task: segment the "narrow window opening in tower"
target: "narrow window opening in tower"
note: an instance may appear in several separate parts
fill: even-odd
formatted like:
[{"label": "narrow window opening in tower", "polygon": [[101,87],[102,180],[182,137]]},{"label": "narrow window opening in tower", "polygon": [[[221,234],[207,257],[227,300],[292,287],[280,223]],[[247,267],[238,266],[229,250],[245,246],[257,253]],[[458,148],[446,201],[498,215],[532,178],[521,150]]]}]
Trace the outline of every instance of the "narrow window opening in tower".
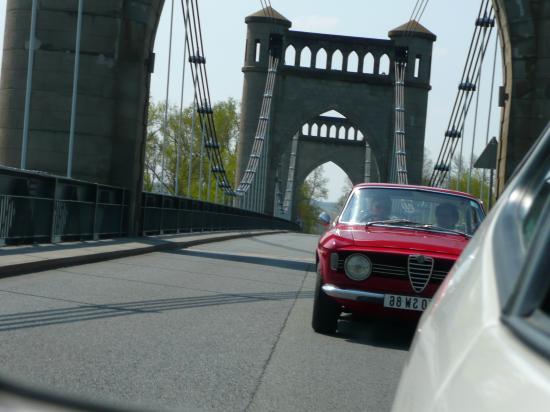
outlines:
[{"label": "narrow window opening in tower", "polygon": [[285,65],[290,66],[295,66],[296,60],[296,52],[295,48],[291,45],[289,45],[286,50],[285,57]]},{"label": "narrow window opening in tower", "polygon": [[420,68],[421,60],[421,56],[416,56],[415,62],[414,73],[414,77],[417,78],[419,77]]},{"label": "narrow window opening in tower", "polygon": [[369,51],[364,58],[363,73],[368,74],[374,74],[374,57]]},{"label": "narrow window opening in tower", "polygon": [[302,51],[301,53],[300,60],[300,67],[310,68],[311,67],[311,63],[312,55],[310,48],[306,46]]},{"label": "narrow window opening in tower", "polygon": [[255,61],[256,63],[260,62],[261,46],[261,42],[260,40],[256,40],[255,43]]},{"label": "narrow window opening in tower", "polygon": [[327,53],[325,49],[321,48],[317,53],[316,57],[316,61],[315,68],[320,69],[326,69],[327,67]]},{"label": "narrow window opening in tower", "polygon": [[359,64],[359,59],[358,54],[354,51],[348,55],[347,71],[356,73],[358,72]]},{"label": "narrow window opening in tower", "polygon": [[312,125],[314,126],[312,126],[310,135],[313,136],[318,136],[319,131],[318,130],[318,126],[315,122],[315,124]]},{"label": "narrow window opening in tower", "polygon": [[355,129],[354,127],[350,127],[348,131],[348,140],[355,140],[356,132],[355,134]]},{"label": "narrow window opening in tower", "polygon": [[346,139],[346,136],[347,132],[345,127],[343,126],[342,125],[339,129],[338,134],[338,139],[342,139],[342,140]]},{"label": "narrow window opening in tower", "polygon": [[332,58],[331,69],[341,71],[343,66],[343,55],[341,51],[337,50],[333,53]]},{"label": "narrow window opening in tower", "polygon": [[390,60],[387,54],[385,54],[381,56],[379,63],[379,69],[378,74],[381,75],[389,75],[390,71]]}]

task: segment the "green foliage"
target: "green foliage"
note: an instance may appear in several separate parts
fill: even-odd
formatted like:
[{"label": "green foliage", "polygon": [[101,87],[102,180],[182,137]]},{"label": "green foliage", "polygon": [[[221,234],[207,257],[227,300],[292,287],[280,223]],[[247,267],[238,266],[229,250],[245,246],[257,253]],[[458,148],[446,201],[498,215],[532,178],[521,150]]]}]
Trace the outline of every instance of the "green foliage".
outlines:
[{"label": "green foliage", "polygon": [[[489,179],[489,172],[481,169],[472,168],[470,176],[470,166],[462,158],[462,162],[458,157],[454,157],[452,169],[450,173],[450,179],[448,174],[444,187],[454,190],[465,192],[481,199],[487,207],[489,197],[489,190],[490,186]],[[430,159],[429,152],[425,151],[423,174],[423,184],[428,185],[433,169],[433,161]],[[472,163],[475,163],[477,159],[475,157]],[[494,196],[493,201],[494,204]]]},{"label": "green foliage", "polygon": [[299,189],[298,194],[298,217],[302,223],[303,231],[306,233],[318,233],[318,217],[322,210],[313,202],[316,201],[327,199],[328,191],[327,187],[328,179],[323,176],[323,168],[319,167],[310,174],[304,183]]},{"label": "green foliage", "polygon": [[337,206],[338,210],[341,210],[344,206],[348,198],[353,186],[351,181],[348,179],[342,189],[341,195],[337,202]]},{"label": "green foliage", "polygon": [[[216,183],[214,174],[210,172],[210,181],[207,182],[211,168],[206,149],[204,151],[202,170],[202,183],[199,187],[201,142],[201,127],[198,113],[193,124],[193,110],[192,105],[185,108],[181,114],[178,107],[172,106],[168,107],[166,131],[164,126],[165,120],[165,103],[152,103],[149,108],[144,177],[144,191],[157,191],[161,189],[160,185],[162,166],[163,150],[165,154],[165,175],[164,180],[167,192],[181,196],[199,198],[199,189],[203,200],[215,201]],[[236,100],[230,98],[214,105],[214,121],[224,166],[230,181],[234,180],[237,161],[236,151],[238,138],[240,117]],[[176,169],[178,149],[180,154],[180,161],[178,173],[178,189],[176,194]],[[191,179],[191,189],[188,194],[189,161],[190,157],[192,166]],[[219,199],[221,199],[222,191],[218,189]],[[210,185],[210,198],[206,199],[209,189]]]}]

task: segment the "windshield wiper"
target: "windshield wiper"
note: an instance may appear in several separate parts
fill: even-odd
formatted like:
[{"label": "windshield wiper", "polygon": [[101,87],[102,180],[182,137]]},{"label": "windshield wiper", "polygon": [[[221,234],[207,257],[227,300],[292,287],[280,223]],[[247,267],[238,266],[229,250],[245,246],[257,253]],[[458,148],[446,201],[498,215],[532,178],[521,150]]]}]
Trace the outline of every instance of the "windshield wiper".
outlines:
[{"label": "windshield wiper", "polygon": [[431,224],[419,224],[419,225],[415,227],[423,229],[434,230],[440,232],[444,232],[451,233],[464,236],[464,237],[471,238],[472,236],[464,232],[458,231],[459,230],[450,229],[435,225]]},{"label": "windshield wiper", "polygon": [[406,219],[389,219],[387,220],[382,220],[370,221],[366,223],[366,227],[377,224],[388,225],[397,225],[401,224],[412,225],[418,225],[419,223]]},{"label": "windshield wiper", "polygon": [[425,224],[416,222],[406,219],[389,219],[387,220],[383,220],[371,221],[366,223],[366,227],[374,225],[400,225],[411,226],[417,229],[431,230],[440,232],[451,233],[463,236],[469,238],[473,237],[466,233],[457,230],[449,229],[439,226],[431,224]]}]

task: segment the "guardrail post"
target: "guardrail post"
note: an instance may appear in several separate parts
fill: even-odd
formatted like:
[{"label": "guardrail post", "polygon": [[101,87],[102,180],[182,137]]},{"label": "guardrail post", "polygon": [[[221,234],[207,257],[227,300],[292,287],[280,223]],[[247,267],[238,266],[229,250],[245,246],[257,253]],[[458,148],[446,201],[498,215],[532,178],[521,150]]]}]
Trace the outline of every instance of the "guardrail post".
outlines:
[{"label": "guardrail post", "polygon": [[121,210],[119,222],[119,236],[122,237],[124,233],[123,227],[124,223],[124,219],[126,210],[125,201],[126,203],[126,189],[122,189],[121,208]]},{"label": "guardrail post", "polygon": [[99,199],[99,185],[95,183],[95,198],[93,214],[93,219],[92,236],[93,240],[97,240],[99,239],[99,235],[97,229],[96,231],[97,217],[97,211]]},{"label": "guardrail post", "polygon": [[57,192],[58,180],[56,177],[54,180],[54,186],[52,202],[52,218],[50,235],[50,239],[51,243],[57,243],[59,240],[55,233],[57,216]]},{"label": "guardrail post", "polygon": [[164,212],[164,203],[165,199],[164,195],[161,195],[160,215],[159,224],[159,234],[162,235],[164,234],[163,228]]},{"label": "guardrail post", "polygon": [[180,232],[180,218],[181,202],[182,202],[180,198],[176,199],[177,204],[176,213],[176,233],[179,234]]}]

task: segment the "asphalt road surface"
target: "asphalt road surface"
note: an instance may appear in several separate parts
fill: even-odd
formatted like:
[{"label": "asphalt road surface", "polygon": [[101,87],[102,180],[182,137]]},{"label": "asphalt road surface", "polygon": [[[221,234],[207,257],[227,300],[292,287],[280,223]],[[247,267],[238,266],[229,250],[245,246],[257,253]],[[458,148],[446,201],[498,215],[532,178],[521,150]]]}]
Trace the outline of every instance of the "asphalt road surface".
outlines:
[{"label": "asphalt road surface", "polygon": [[235,240],[164,253],[157,253],[0,280],[0,374],[36,387],[94,400],[153,410],[264,411],[389,411],[415,325],[368,320],[342,319],[337,337],[315,334],[310,327],[314,282],[314,253],[317,237],[298,234],[282,234]]}]

